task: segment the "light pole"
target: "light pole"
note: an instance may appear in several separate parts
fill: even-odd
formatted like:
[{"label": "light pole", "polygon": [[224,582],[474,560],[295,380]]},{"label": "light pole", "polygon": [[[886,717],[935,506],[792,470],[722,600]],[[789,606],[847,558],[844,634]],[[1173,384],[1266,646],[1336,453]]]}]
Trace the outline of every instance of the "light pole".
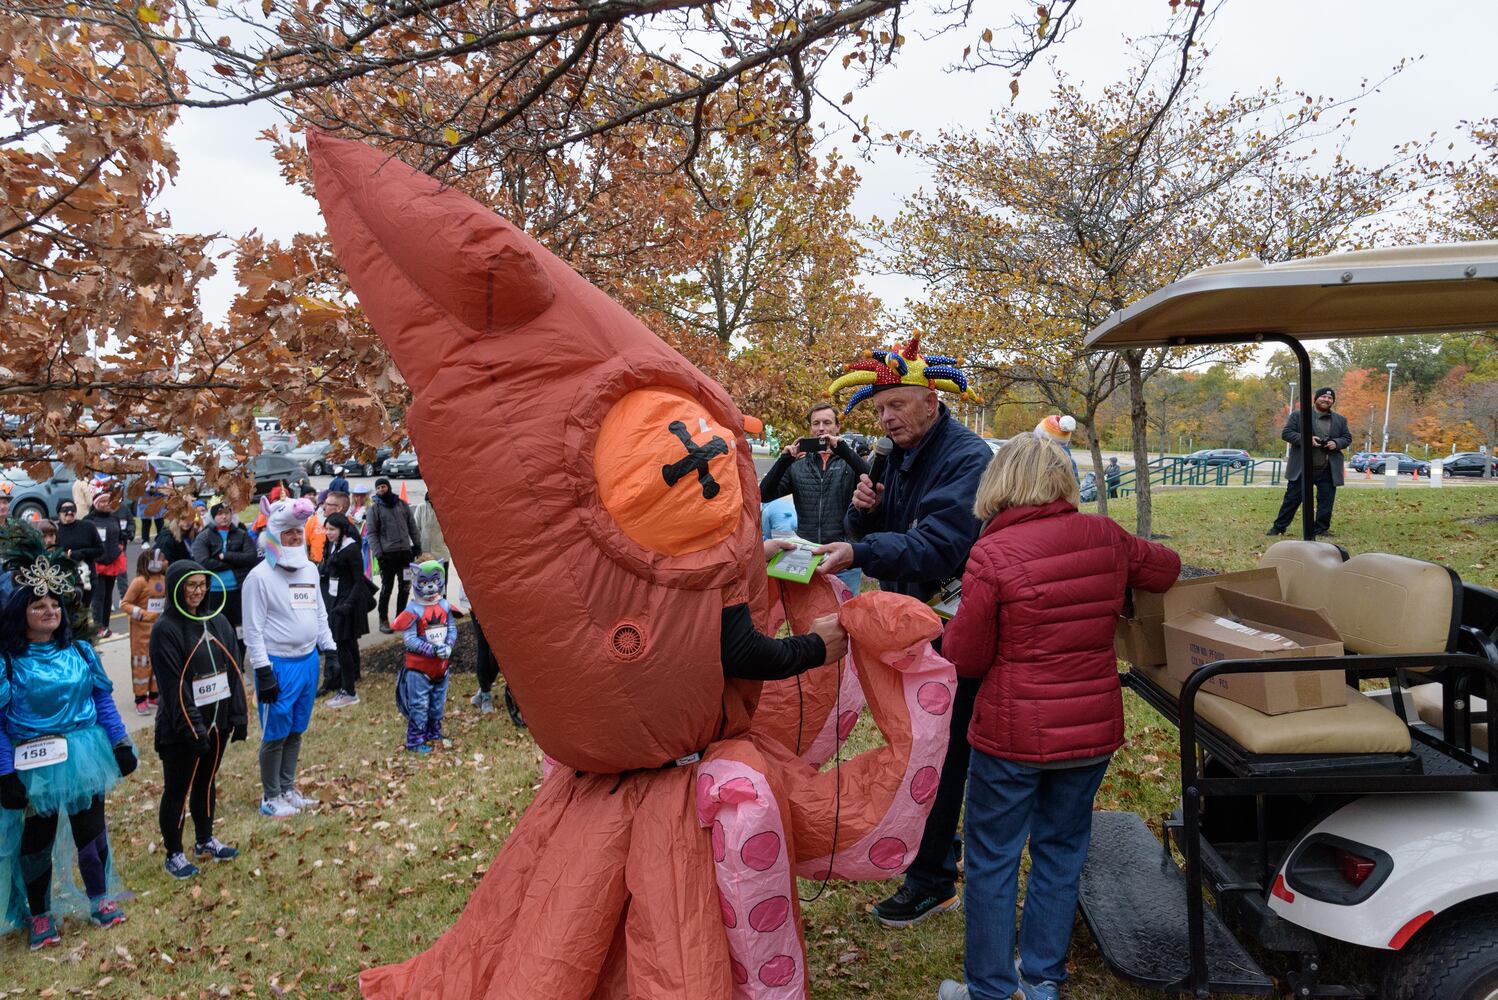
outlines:
[{"label": "light pole", "polygon": [[1386,364],[1389,373],[1386,394],[1386,411],[1383,425],[1381,450],[1387,453],[1388,445],[1388,430],[1392,389],[1392,379],[1397,366],[1396,362],[1390,362]]}]

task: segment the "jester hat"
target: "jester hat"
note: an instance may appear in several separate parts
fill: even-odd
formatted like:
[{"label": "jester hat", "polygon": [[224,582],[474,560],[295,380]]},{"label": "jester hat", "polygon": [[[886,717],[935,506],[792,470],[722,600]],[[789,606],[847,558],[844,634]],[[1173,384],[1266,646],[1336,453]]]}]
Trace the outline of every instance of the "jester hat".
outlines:
[{"label": "jester hat", "polygon": [[843,412],[844,416],[858,403],[881,390],[905,386],[917,386],[956,394],[962,399],[980,401],[980,396],[970,388],[966,374],[959,368],[957,358],[936,355],[920,355],[920,337],[916,334],[903,347],[896,345],[887,350],[876,349],[866,352],[866,358],[847,365],[847,371],[833,382],[825,392],[832,398],[847,387],[860,386],[849,398]]}]

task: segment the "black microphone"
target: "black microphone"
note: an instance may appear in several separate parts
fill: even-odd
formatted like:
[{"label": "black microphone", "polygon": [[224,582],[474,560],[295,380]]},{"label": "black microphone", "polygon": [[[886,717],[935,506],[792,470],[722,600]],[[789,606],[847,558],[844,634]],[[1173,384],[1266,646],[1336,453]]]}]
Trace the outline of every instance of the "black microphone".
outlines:
[{"label": "black microphone", "polygon": [[874,446],[874,454],[869,473],[871,481],[874,486],[877,496],[877,487],[882,478],[887,460],[894,446],[894,442],[887,435],[878,439]]}]

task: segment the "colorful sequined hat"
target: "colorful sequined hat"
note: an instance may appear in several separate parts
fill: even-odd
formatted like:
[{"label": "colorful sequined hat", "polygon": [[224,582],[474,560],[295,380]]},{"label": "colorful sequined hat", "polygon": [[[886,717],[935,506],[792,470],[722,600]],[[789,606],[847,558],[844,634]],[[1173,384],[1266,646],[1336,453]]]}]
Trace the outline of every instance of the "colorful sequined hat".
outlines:
[{"label": "colorful sequined hat", "polygon": [[903,386],[916,386],[958,394],[960,398],[981,402],[981,397],[969,388],[967,376],[958,366],[959,362],[952,357],[920,354],[920,338],[917,334],[902,348],[897,345],[887,350],[874,350],[867,352],[866,359],[848,364],[846,373],[835,380],[826,391],[830,398],[849,386],[860,386],[849,398],[843,411],[845,415],[858,403],[881,390]]}]

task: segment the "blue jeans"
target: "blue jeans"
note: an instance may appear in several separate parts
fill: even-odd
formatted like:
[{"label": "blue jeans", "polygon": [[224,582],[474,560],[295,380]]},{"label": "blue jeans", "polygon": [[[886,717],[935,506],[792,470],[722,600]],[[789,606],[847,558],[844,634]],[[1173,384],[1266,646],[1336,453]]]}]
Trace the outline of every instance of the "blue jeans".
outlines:
[{"label": "blue jeans", "polygon": [[435,680],[420,671],[408,668],[401,672],[399,681],[398,706],[408,719],[407,747],[413,748],[427,741],[440,738],[445,711],[445,702],[450,674],[444,674],[442,678]]},{"label": "blue jeans", "polygon": [[994,757],[975,749],[971,753],[964,832],[966,864],[966,980],[974,1000],[1008,1000],[1019,987],[1015,964],[1017,879],[1021,852],[1028,837],[1031,864],[1018,940],[1023,972],[1029,982],[1066,980],[1066,959],[1076,911],[1079,882],[1090,841],[1093,800],[1107,769],[1107,762],[1079,768],[1042,769]]}]

